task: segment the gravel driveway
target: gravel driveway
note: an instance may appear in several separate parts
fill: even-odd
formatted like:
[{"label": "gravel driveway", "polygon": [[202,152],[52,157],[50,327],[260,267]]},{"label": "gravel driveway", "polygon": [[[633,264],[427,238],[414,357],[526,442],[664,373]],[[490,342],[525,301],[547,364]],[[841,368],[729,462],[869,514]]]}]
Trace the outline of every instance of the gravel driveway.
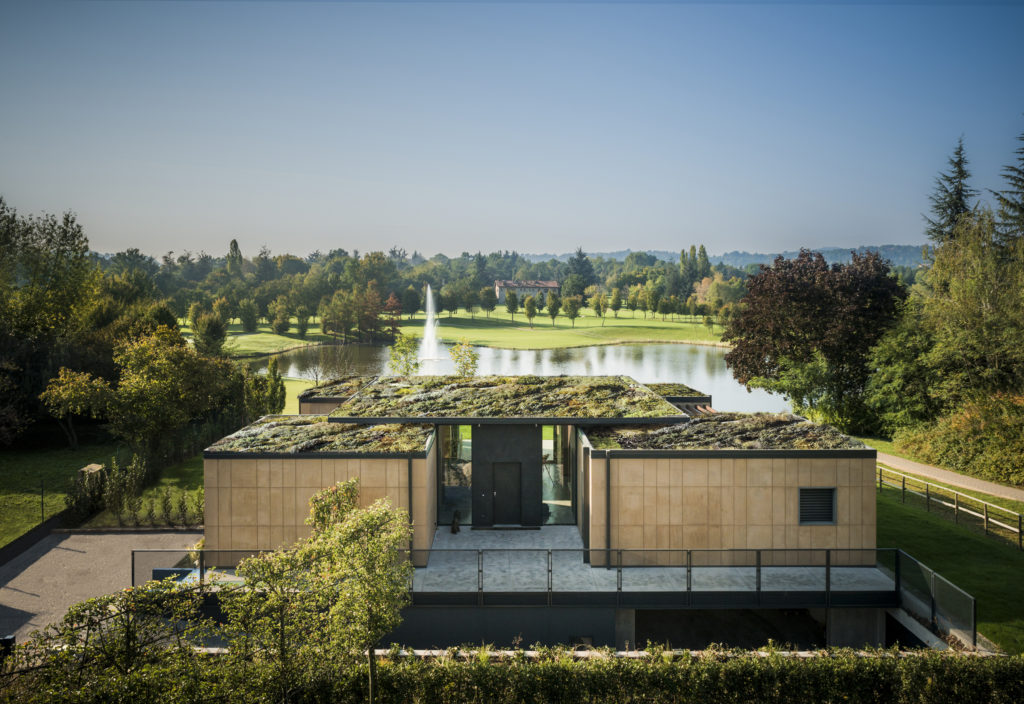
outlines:
[{"label": "gravel driveway", "polygon": [[54,533],[41,540],[30,549],[0,567],[0,635],[14,634],[20,643],[30,633],[60,619],[71,605],[87,599],[116,591],[131,584],[131,550],[145,548],[184,548],[194,544],[202,535],[200,531],[190,532],[82,533]]}]

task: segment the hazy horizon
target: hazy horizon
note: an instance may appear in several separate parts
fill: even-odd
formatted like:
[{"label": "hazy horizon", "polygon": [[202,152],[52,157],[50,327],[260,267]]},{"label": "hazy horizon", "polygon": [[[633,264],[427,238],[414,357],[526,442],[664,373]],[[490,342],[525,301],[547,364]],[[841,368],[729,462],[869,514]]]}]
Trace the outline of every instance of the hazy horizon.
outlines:
[{"label": "hazy horizon", "polygon": [[963,134],[975,186],[990,203],[986,189],[1001,189],[1000,168],[1013,160],[1024,125],[1024,94],[1012,89],[1024,64],[1024,7],[1015,3],[716,4],[626,1],[547,3],[315,2],[6,3],[0,9],[6,37],[0,48],[0,80],[6,100],[0,115],[0,195],[22,213],[75,211],[95,251],[114,252],[134,246],[153,256],[189,250],[221,255],[235,238],[248,258],[266,244],[274,253],[401,248],[426,254],[510,250],[528,253],[678,249],[703,242],[711,253],[924,243],[922,219],[935,178]]}]

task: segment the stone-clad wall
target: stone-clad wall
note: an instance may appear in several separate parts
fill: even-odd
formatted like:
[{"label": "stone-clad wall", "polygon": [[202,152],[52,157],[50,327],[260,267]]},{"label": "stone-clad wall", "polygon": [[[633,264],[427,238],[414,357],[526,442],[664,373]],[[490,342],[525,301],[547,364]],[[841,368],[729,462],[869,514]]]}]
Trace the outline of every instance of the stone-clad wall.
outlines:
[{"label": "stone-clad wall", "polygon": [[[312,495],[321,489],[352,478],[360,479],[360,504],[366,506],[383,497],[388,497],[394,506],[409,509],[409,460],[405,458],[321,458],[305,456],[293,459],[259,458],[206,459],[204,463],[205,485],[205,526],[206,548],[212,550],[277,549],[309,535],[310,530],[305,521],[309,514],[309,502]],[[412,512],[415,549],[430,548],[436,524],[436,463],[432,450],[426,457],[412,459]]]},{"label": "stone-clad wall", "polygon": [[336,400],[329,400],[315,399],[305,400],[299,397],[299,414],[306,415],[325,415],[335,410],[341,403]]},{"label": "stone-clad wall", "polygon": [[[592,456],[590,474],[590,525],[591,547],[604,547],[606,531],[604,502],[606,462],[610,462],[611,492],[611,548],[626,550],[774,549],[792,551],[803,549],[874,549],[876,524],[873,458],[846,457],[706,458],[630,458],[597,452]],[[836,487],[836,525],[799,525],[798,502],[800,487]],[[685,556],[666,553],[624,555],[624,562],[655,564],[677,564]],[[809,555],[794,553],[762,554],[764,564],[806,561]],[[868,555],[835,554],[835,563],[863,561]],[[714,562],[722,556],[704,555],[699,557]],[[751,559],[749,555],[733,555],[739,561]]]}]

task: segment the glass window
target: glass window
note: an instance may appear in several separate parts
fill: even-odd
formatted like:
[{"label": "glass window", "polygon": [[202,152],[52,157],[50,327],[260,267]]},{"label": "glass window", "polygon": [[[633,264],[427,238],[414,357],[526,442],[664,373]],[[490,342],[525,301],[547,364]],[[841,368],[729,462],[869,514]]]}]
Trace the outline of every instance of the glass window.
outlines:
[{"label": "glass window", "polygon": [[471,426],[440,425],[438,429],[441,451],[440,465],[441,469],[438,514],[438,525],[451,525],[457,514],[459,525],[470,525],[472,520],[471,482],[472,475],[471,456],[472,447],[471,438]]},{"label": "glass window", "polygon": [[564,444],[566,428],[559,426],[543,426],[542,439],[542,500],[544,504],[544,523],[548,525],[566,525],[575,524],[575,517],[573,513],[570,469]]}]

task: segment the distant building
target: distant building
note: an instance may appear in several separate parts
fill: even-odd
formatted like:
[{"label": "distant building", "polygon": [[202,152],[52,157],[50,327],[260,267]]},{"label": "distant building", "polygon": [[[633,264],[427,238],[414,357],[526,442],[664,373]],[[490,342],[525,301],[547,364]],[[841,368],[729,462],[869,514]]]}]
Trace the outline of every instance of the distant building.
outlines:
[{"label": "distant building", "polygon": [[527,281],[505,280],[495,280],[495,293],[499,304],[505,303],[506,298],[506,294],[509,290],[515,292],[520,302],[527,296],[532,296],[542,292],[546,295],[550,292],[558,293],[560,289],[559,284],[555,281],[543,281],[535,280]]}]

